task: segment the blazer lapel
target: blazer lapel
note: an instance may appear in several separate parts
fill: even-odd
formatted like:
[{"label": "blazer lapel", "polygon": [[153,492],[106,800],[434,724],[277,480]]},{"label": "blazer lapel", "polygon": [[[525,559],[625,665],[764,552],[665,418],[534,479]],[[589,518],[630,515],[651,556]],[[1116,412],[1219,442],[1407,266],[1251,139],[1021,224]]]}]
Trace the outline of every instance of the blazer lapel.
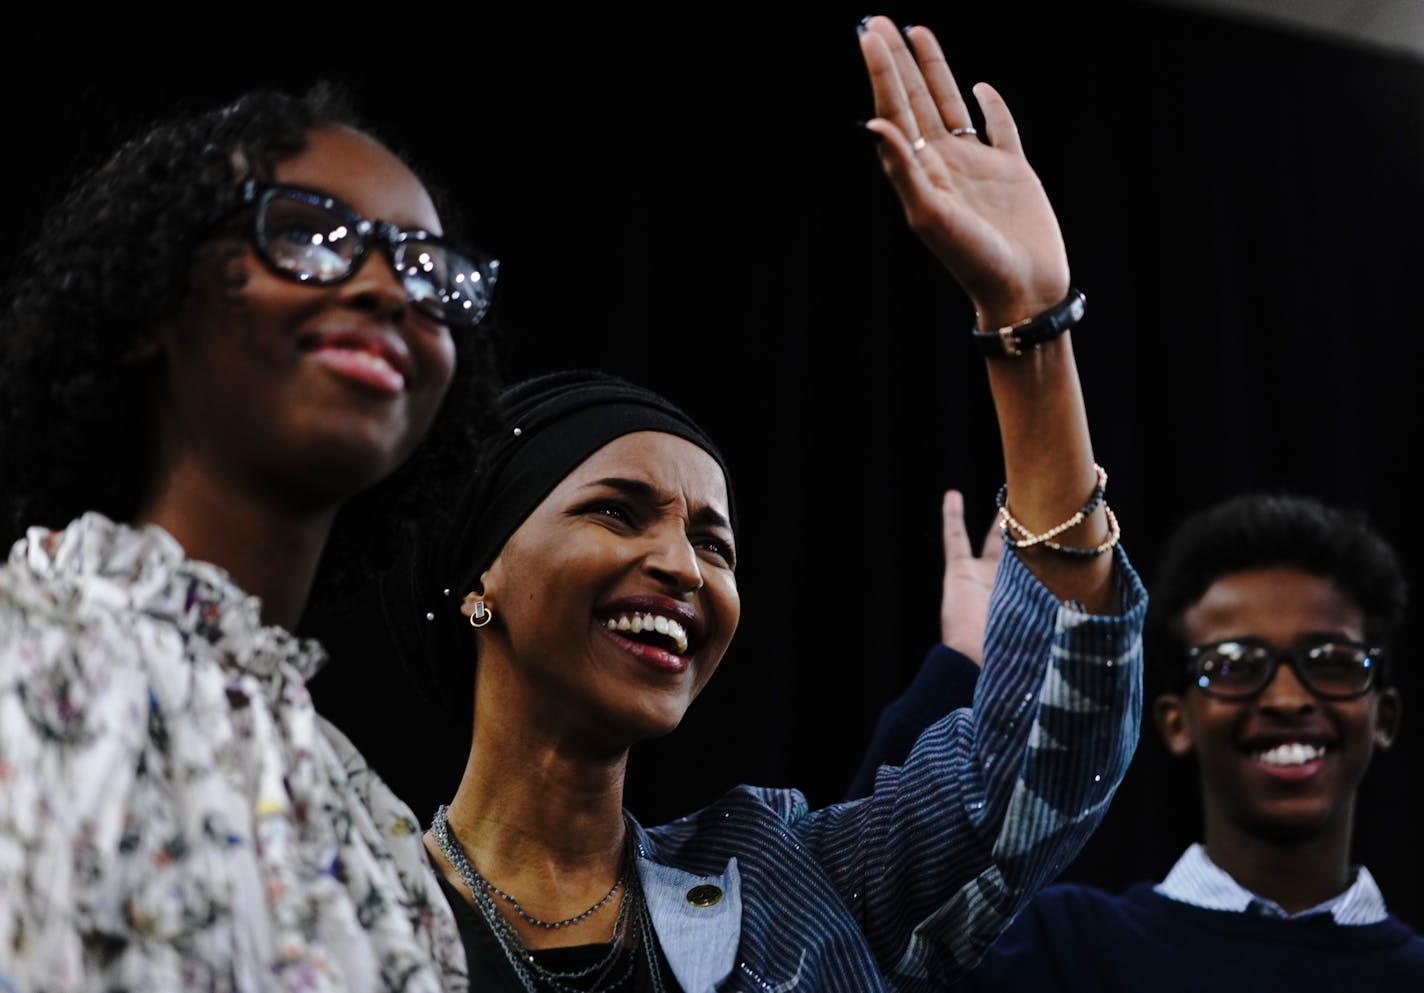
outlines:
[{"label": "blazer lapel", "polygon": [[736,858],[730,859],[721,875],[702,876],[655,862],[643,855],[636,862],[648,910],[658,935],[662,950],[683,993],[710,993],[732,973],[735,963],[742,925],[740,881]]}]

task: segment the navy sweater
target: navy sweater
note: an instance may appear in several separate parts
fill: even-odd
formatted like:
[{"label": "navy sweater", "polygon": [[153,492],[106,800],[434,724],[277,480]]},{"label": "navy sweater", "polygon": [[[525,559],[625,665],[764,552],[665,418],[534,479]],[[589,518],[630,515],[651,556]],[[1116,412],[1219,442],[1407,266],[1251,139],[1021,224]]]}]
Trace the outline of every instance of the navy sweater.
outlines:
[{"label": "navy sweater", "polygon": [[[1250,993],[1350,991],[1424,993],[1424,940],[1395,917],[1373,925],[1339,926],[1327,915],[1287,919],[1199,908],[1158,895],[1150,883],[1142,883],[1117,896],[1079,885],[1056,885],[1043,891],[992,946],[978,969],[953,990],[957,993],[997,991],[1035,993]],[[979,668],[968,658],[941,645],[932,649],[906,692],[882,713],[872,743],[848,792],[849,799],[869,793],[878,765],[900,763],[923,727],[950,709],[970,704]]]},{"label": "navy sweater", "polygon": [[1199,908],[1160,896],[1150,883],[1140,883],[1118,896],[1084,886],[1058,885],[1043,891],[991,948],[978,969],[955,991],[1050,991],[1185,993],[1356,991],[1424,991],[1424,940],[1395,917],[1372,925],[1340,926],[1327,914],[1291,919]]}]

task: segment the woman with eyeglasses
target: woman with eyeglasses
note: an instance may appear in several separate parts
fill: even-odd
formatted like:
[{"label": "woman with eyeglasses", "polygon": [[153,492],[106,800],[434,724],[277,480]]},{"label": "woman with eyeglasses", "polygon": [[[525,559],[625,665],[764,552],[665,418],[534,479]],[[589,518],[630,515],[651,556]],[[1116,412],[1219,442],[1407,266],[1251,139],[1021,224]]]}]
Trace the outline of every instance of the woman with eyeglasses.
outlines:
[{"label": "woman with eyeglasses", "polygon": [[[686,818],[649,831],[623,809],[623,779],[631,745],[672,731],[714,673],[738,626],[736,507],[725,457],[695,421],[664,398],[607,375],[573,370],[519,383],[503,394],[504,428],[490,436],[451,529],[433,532],[409,572],[386,577],[386,609],[409,667],[474,729],[464,776],[424,837],[465,940],[472,986],[511,991],[822,991],[943,990],[968,969],[1025,902],[1073,856],[1104,811],[1135,747],[1140,713],[1140,630],[1146,597],[1116,545],[1119,529],[1103,501],[1105,473],[1095,466],[1066,328],[1082,314],[1052,209],[1022,153],[1007,106],[989,86],[976,88],[989,139],[981,142],[931,32],[874,17],[862,26],[861,47],[874,89],[882,162],[914,228],[976,302],[1000,426],[1008,485],[1002,502],[1006,547],[987,630],[983,675],[973,711],[959,711],[927,730],[902,768],[882,768],[869,799],[813,811],[795,790],[740,787]],[[876,590],[859,586],[830,592],[856,598],[873,616]],[[729,734],[756,734],[729,721]]]},{"label": "woman with eyeglasses", "polygon": [[338,95],[321,87],[302,99],[265,92],[153,127],[81,180],[46,219],[10,287],[0,340],[0,465],[4,465],[3,521],[17,541],[0,573],[0,990],[434,990],[465,987],[458,937],[420,845],[417,822],[337,732],[317,717],[304,684],[323,660],[321,648],[290,633],[317,582],[330,591],[364,580],[402,538],[407,494],[439,484],[444,452],[469,448],[473,423],[492,393],[476,327],[488,306],[497,264],[446,239],[431,192],[407,165],[362,127]]}]

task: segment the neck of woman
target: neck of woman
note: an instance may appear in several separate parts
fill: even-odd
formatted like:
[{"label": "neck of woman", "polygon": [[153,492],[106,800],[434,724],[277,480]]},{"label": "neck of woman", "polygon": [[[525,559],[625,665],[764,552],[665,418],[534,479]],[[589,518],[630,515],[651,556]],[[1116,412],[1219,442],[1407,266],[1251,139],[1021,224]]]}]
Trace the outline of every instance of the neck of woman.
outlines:
[{"label": "neck of woman", "polygon": [[[596,757],[566,740],[561,741],[517,718],[520,708],[491,706],[477,696],[477,713],[470,756],[459,787],[447,810],[449,831],[479,875],[504,892],[515,896],[525,913],[546,921],[559,921],[581,913],[605,895],[624,870],[626,829],[622,805],[627,753]],[[603,911],[574,927],[544,930],[513,921],[530,948],[606,941],[615,914]],[[469,899],[468,888],[441,854],[435,860],[448,880]],[[433,854],[440,850],[427,840]]]},{"label": "neck of woman", "polygon": [[262,622],[292,629],[303,613],[336,511],[335,507],[301,511],[289,508],[197,473],[173,475],[146,497],[133,521],[137,525],[157,524],[178,541],[189,558],[213,564],[225,570],[242,590],[260,599]]}]

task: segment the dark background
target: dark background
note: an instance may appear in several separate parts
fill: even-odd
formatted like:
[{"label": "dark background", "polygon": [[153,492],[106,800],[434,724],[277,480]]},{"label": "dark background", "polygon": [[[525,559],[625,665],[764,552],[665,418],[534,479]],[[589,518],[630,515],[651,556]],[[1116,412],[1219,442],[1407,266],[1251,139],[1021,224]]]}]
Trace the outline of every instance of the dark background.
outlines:
[{"label": "dark background", "polygon": [[[647,823],[688,811],[736,782],[799,786],[818,804],[840,797],[881,708],[902,688],[938,631],[940,494],[951,485],[966,491],[972,533],[986,529],[1002,471],[983,367],[967,341],[971,307],[906,229],[859,121],[872,113],[853,31],[866,9],[828,3],[811,15],[694,6],[642,21],[622,13],[420,9],[337,28],[299,12],[224,27],[116,25],[113,32],[51,18],[12,38],[3,77],[9,127],[6,260],[71,175],[142,124],[181,105],[206,106],[259,84],[302,88],[318,76],[346,81],[363,111],[462,203],[475,241],[504,260],[498,301],[507,377],[581,364],[624,374],[674,397],[718,438],[734,469],[741,519],[743,626],[715,681],[675,735],[633,752],[628,804]],[[1103,2],[1057,13],[1004,0],[988,5],[902,4],[887,14],[936,29],[962,83],[992,80],[1014,108],[1027,151],[1057,207],[1089,316],[1074,337],[1099,459],[1134,562],[1149,580],[1160,540],[1190,510],[1245,489],[1292,489],[1365,510],[1400,550],[1416,588],[1424,565],[1416,466],[1424,270],[1424,61],[1133,2]],[[313,685],[317,698],[423,817],[453,792],[464,758],[461,736],[419,707],[368,630],[324,630],[335,660]],[[1422,628],[1411,620],[1398,649],[1406,725],[1394,751],[1380,758],[1361,795],[1356,844],[1396,913],[1424,929],[1420,768],[1424,766],[1424,684],[1415,664]],[[1118,887],[1162,874],[1199,829],[1192,771],[1165,758],[1150,727],[1107,821],[1066,877]]]}]

